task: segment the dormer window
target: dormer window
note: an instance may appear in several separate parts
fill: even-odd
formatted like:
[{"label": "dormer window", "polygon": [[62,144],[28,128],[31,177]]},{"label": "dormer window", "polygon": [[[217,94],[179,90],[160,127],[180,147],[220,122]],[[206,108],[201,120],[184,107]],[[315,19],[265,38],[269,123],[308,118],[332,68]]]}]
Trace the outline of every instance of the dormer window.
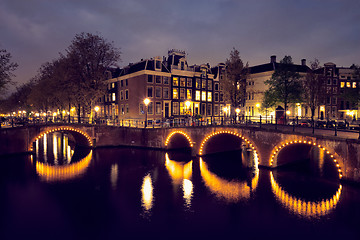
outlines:
[{"label": "dormer window", "polygon": [[181,70],[184,70],[185,64],[182,60],[181,63]]},{"label": "dormer window", "polygon": [[157,69],[161,69],[161,61],[157,60],[155,60],[155,68]]}]

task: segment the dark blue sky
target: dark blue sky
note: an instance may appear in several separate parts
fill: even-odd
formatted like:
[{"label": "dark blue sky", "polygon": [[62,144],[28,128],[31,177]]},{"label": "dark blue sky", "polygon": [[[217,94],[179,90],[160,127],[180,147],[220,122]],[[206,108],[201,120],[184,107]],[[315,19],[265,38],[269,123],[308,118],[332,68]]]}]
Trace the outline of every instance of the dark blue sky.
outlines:
[{"label": "dark blue sky", "polygon": [[225,61],[233,47],[237,48],[240,52],[242,59],[252,65],[261,64],[269,61],[270,55],[277,55],[278,61],[286,55],[291,55],[295,63],[300,63],[302,57],[310,61],[317,57],[321,63],[333,62],[340,66],[349,66],[353,63],[360,64],[360,0],[174,0],[16,0],[0,0],[0,47],[9,51],[19,66],[14,81],[25,82],[35,75],[41,64],[56,58],[68,47],[75,34],[83,32],[98,33],[122,49],[122,58],[120,66],[146,58],[166,55],[168,50],[173,48],[186,50],[190,64],[210,63],[212,65]]}]

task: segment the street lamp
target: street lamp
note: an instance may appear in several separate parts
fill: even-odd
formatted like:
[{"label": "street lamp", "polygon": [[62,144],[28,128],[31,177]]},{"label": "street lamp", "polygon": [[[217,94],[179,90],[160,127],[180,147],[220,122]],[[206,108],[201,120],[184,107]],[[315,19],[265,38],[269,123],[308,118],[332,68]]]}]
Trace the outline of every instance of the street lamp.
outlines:
[{"label": "street lamp", "polygon": [[150,102],[150,99],[149,98],[145,98],[143,102],[144,102],[145,106],[145,129],[147,126],[147,118],[148,106]]},{"label": "street lamp", "polygon": [[237,118],[239,118],[240,108],[236,108],[235,110],[236,114],[236,121],[240,119]]},{"label": "street lamp", "polygon": [[99,106],[95,106],[94,111],[95,109],[95,124],[97,120],[97,113],[100,109],[100,107]]}]

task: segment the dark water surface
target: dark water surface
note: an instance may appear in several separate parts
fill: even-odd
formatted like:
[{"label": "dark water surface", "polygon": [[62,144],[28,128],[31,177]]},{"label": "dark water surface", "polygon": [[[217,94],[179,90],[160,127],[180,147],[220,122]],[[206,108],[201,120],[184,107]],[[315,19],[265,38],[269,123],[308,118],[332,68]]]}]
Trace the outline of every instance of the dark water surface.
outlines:
[{"label": "dark water surface", "polygon": [[40,148],[36,156],[19,156],[1,159],[0,176],[0,239],[249,239],[360,239],[360,188],[351,186],[318,171],[314,171],[313,163],[305,162],[299,165],[273,171],[266,169],[244,169],[241,165],[241,154],[235,152],[215,155],[202,159],[191,159],[188,154],[137,149],[115,148],[104,148],[88,152],[74,148],[69,140],[54,139],[56,147],[41,143],[51,154],[44,158],[44,148]]}]

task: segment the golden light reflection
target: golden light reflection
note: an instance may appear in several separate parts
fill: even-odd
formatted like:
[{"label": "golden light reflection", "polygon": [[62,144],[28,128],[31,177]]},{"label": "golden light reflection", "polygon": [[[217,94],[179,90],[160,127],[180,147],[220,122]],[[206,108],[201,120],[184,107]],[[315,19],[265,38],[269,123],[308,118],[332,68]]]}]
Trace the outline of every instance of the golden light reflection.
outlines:
[{"label": "golden light reflection", "polygon": [[192,176],[192,165],[193,161],[192,160],[186,163],[184,162],[180,162],[174,161],[170,159],[168,153],[166,153],[165,156],[165,166],[168,171],[174,185],[174,186],[178,186],[182,184],[183,195],[185,202],[185,203],[188,208],[191,207],[191,202],[193,194],[193,185],[191,180]]},{"label": "golden light reflection", "polygon": [[115,188],[116,190],[117,185],[118,175],[118,164],[113,164],[111,167],[111,174],[110,176],[111,184],[114,190]]},{"label": "golden light reflection", "polygon": [[47,134],[55,132],[64,131],[76,132],[81,134],[87,139],[89,146],[93,146],[91,137],[85,132],[75,128],[69,127],[58,127],[45,131],[41,133],[36,137],[34,138],[30,141],[31,143],[30,147],[29,148],[28,147],[29,151],[33,151],[33,148],[32,143],[36,141],[44,136],[46,137],[46,133]]},{"label": "golden light reflection", "polygon": [[75,178],[76,177],[80,176],[85,173],[86,170],[89,165],[92,158],[92,149],[87,156],[82,159],[78,162],[69,165],[55,166],[50,165],[45,163],[36,162],[36,171],[39,176],[43,179],[48,182],[59,181],[63,181]]},{"label": "golden light reflection", "polygon": [[250,198],[252,192],[257,188],[259,176],[259,172],[257,168],[254,176],[251,181],[251,185],[249,187],[246,181],[242,182],[232,180],[231,182],[227,180],[219,177],[215,174],[209,171],[207,164],[200,157],[200,172],[205,184],[210,190],[212,192],[219,198],[223,198],[229,202],[237,202],[237,201]]},{"label": "golden light reflection", "polygon": [[152,181],[150,173],[144,177],[142,186],[141,190],[142,194],[142,207],[143,207],[145,211],[150,211],[153,205],[153,188]]},{"label": "golden light reflection", "polygon": [[341,183],[338,189],[332,197],[328,199],[323,199],[320,201],[308,201],[291,196],[291,195],[284,190],[282,188],[275,180],[271,171],[270,173],[270,178],[271,182],[272,190],[277,200],[279,200],[282,204],[284,206],[288,209],[293,213],[305,218],[318,218],[327,214],[331,212],[336,206],[340,198],[342,187]]}]

